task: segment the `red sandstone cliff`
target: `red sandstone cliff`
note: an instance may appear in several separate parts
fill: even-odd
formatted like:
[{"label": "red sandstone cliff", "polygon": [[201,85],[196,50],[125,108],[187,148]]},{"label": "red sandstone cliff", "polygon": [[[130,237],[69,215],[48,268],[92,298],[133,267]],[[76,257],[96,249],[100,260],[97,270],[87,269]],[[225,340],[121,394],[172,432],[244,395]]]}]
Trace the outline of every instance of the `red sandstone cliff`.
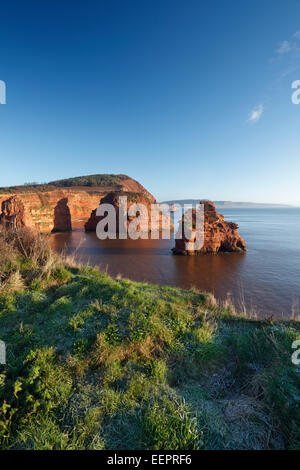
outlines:
[{"label": "red sandstone cliff", "polygon": [[[102,192],[95,190],[94,194],[84,190],[64,189],[39,192],[38,190],[27,191],[23,193],[19,192],[16,196],[22,203],[26,211],[31,222],[32,227],[41,232],[50,232],[57,229],[65,231],[70,229],[70,221],[69,217],[64,218],[61,209],[62,201],[67,201],[66,205],[69,209],[72,222],[75,222],[83,224],[88,218],[92,209],[94,209],[99,203],[99,199],[103,196]],[[0,193],[0,203],[10,200],[11,196]],[[64,213],[67,214],[67,208]],[[60,221],[58,222],[59,217]]]},{"label": "red sandstone cliff", "polygon": [[181,223],[181,230],[184,235],[184,221],[185,219],[190,222],[191,233],[188,239],[183,235],[182,239],[176,239],[175,246],[173,249],[173,254],[190,255],[196,255],[202,253],[233,252],[236,251],[246,251],[246,242],[239,236],[238,229],[238,225],[232,222],[224,222],[224,216],[216,212],[214,203],[210,201],[200,201],[200,204],[204,204],[204,234],[203,245],[200,250],[195,250],[192,244],[195,240],[196,214],[196,210],[192,209],[183,216]]},{"label": "red sandstone cliff", "polygon": [[[118,191],[131,192],[133,191],[145,195],[151,202],[155,202],[155,198],[139,183],[125,175],[109,175],[113,177],[113,184],[104,184],[97,186],[93,185],[89,186],[75,186],[67,187],[68,180],[64,180],[64,184],[62,185],[55,181],[53,184],[27,187],[4,188],[0,189],[0,208],[2,204],[2,211],[0,214],[0,223],[8,223],[8,221],[17,220],[21,226],[30,226],[41,232],[62,231],[68,231],[72,229],[72,226],[83,226],[88,220],[93,210],[97,208],[101,199],[114,189]],[[21,214],[22,210],[20,208],[22,203],[24,210],[24,215]],[[17,204],[11,203],[14,197],[13,201],[19,201]],[[83,178],[90,178],[88,177],[79,177],[79,181]],[[76,182],[76,177],[71,183]]]},{"label": "red sandstone cliff", "polygon": [[6,200],[2,202],[1,207],[2,211],[0,215],[0,224],[4,225],[7,228],[17,228],[32,227],[32,222],[29,214],[27,209],[24,205],[21,199],[17,196],[11,196]]}]

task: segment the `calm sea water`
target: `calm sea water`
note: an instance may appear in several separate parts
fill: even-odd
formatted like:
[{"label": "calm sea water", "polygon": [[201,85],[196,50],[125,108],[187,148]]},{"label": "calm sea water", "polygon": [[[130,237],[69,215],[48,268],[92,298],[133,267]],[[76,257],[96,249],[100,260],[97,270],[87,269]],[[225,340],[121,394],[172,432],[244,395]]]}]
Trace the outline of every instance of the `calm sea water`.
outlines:
[{"label": "calm sea water", "polygon": [[73,252],[79,261],[99,266],[115,277],[119,274],[133,280],[188,288],[195,286],[204,291],[212,292],[220,301],[230,297],[239,309],[245,304],[248,311],[256,311],[259,316],[279,316],[290,317],[293,308],[299,314],[300,296],[300,208],[260,209],[234,209],[220,209],[226,220],[238,222],[240,235],[246,240],[248,250],[246,254],[235,253],[209,254],[193,257],[173,256],[170,249],[174,246],[174,240],[111,240],[101,241],[92,233],[86,233],[79,229],[70,233],[58,233],[52,235],[52,245],[58,251],[64,250],[69,254]]}]

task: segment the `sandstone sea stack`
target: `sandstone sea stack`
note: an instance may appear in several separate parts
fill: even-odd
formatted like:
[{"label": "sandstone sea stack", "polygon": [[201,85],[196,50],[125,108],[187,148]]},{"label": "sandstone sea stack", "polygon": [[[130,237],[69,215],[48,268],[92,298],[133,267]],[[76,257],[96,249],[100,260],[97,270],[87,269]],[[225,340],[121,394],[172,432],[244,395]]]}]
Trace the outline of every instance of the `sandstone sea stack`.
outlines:
[{"label": "sandstone sea stack", "polygon": [[[204,208],[204,238],[202,248],[198,250],[193,249],[193,242],[195,238],[196,214],[196,209],[190,209],[182,218],[180,223],[183,236],[181,239],[176,239],[175,246],[172,251],[176,255],[197,255],[203,253],[234,252],[241,252],[246,251],[246,243],[239,235],[238,230],[238,226],[236,223],[224,221],[224,216],[218,213],[213,202],[209,201],[200,201],[200,204],[203,204]],[[186,216],[193,227],[192,232],[188,239],[184,235],[184,222]]]}]

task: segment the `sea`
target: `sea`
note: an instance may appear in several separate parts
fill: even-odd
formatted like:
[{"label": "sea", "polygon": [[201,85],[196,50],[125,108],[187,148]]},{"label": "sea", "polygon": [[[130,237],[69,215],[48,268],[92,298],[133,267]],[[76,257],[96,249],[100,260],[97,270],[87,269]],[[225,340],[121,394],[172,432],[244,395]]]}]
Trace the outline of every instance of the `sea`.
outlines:
[{"label": "sea", "polygon": [[204,254],[199,256],[174,256],[171,250],[174,245],[174,239],[168,240],[99,240],[95,233],[85,233],[82,227],[78,226],[72,232],[51,234],[52,247],[57,251],[73,255],[79,262],[97,266],[111,275],[148,283],[180,287],[185,289],[196,288],[202,291],[213,293],[221,305],[233,304],[236,310],[252,317],[265,318],[300,318],[300,208],[283,207],[285,208],[224,208],[217,210],[224,215],[225,220],[236,222],[239,226],[239,232],[247,244],[247,253]]}]

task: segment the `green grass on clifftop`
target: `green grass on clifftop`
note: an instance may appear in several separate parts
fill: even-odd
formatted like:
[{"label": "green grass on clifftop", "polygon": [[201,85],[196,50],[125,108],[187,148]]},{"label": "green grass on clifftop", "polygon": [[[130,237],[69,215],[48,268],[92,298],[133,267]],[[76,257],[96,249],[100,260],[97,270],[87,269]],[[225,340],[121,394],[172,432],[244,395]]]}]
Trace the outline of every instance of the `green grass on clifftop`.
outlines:
[{"label": "green grass on clifftop", "polygon": [[23,185],[18,186],[4,187],[0,187],[0,193],[5,193],[5,194],[30,192],[33,190],[43,192],[54,190],[58,188],[81,187],[107,187],[111,186],[116,187],[119,189],[122,189],[122,181],[130,178],[126,175],[121,174],[117,175],[113,174],[95,174],[97,175],[92,175],[68,178],[41,184],[37,183],[27,183]]},{"label": "green grass on clifftop", "polygon": [[126,175],[104,174],[97,174],[95,175],[91,175],[64,179],[51,182],[48,184],[58,187],[86,186],[108,186],[121,185],[122,180],[130,178]]},{"label": "green grass on clifftop", "polygon": [[0,239],[0,339],[6,342],[8,364],[0,366],[0,442],[3,449],[243,449],[300,448],[300,370],[291,362],[292,342],[300,337],[300,328],[297,322],[268,323],[250,320],[236,314],[231,308],[219,309],[212,297],[194,290],[188,291],[112,278],[95,268],[79,266],[52,253],[45,239],[27,232],[16,234],[1,232]]}]

